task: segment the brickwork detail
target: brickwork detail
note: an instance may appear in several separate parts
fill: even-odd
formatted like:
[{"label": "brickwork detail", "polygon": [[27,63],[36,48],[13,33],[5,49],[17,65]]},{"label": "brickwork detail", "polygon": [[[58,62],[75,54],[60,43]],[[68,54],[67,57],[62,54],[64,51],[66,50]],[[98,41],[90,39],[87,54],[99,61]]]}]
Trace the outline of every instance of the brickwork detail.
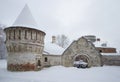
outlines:
[{"label": "brickwork detail", "polygon": [[106,47],[108,48],[97,47],[97,50],[101,53],[116,53],[116,48],[112,48]]},{"label": "brickwork detail", "polygon": [[35,70],[36,67],[35,64],[32,64],[29,63],[25,64],[18,64],[12,65],[14,64],[10,64],[6,67],[9,67],[7,69],[11,71],[28,71]]}]

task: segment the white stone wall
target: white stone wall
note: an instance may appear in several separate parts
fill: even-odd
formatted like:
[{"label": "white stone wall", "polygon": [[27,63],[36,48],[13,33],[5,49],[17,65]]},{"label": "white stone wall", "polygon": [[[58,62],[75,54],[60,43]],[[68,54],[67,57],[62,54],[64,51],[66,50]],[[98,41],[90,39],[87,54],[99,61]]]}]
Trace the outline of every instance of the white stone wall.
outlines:
[{"label": "white stone wall", "polygon": [[102,55],[103,66],[104,65],[109,65],[120,66],[120,55],[113,55],[109,54],[111,55]]},{"label": "white stone wall", "polygon": [[[43,55],[44,66],[46,67],[49,66],[54,66],[61,65],[61,56],[59,55]],[[45,63],[45,59],[46,57],[48,61],[46,62]]]},{"label": "white stone wall", "polygon": [[8,64],[28,64],[26,63],[36,64],[36,59],[35,61],[36,55],[32,53],[26,53],[28,52],[24,53],[16,53],[12,52],[14,53],[9,53],[9,57],[7,59]]}]

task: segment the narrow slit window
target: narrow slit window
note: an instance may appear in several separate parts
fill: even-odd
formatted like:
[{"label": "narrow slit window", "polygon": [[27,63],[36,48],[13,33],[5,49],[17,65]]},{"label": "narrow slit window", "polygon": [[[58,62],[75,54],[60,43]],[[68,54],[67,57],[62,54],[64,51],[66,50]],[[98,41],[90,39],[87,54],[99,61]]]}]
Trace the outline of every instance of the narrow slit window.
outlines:
[{"label": "narrow slit window", "polygon": [[21,30],[19,30],[19,41],[21,38]]},{"label": "narrow slit window", "polygon": [[32,30],[31,33],[31,39],[33,39],[32,36]]},{"label": "narrow slit window", "polygon": [[25,39],[27,39],[27,30],[25,30]]},{"label": "narrow slit window", "polygon": [[11,38],[11,31],[9,31],[9,41]]},{"label": "narrow slit window", "polygon": [[36,33],[36,41],[37,39],[37,31]]},{"label": "narrow slit window", "polygon": [[15,38],[15,28],[14,30],[14,40]]}]

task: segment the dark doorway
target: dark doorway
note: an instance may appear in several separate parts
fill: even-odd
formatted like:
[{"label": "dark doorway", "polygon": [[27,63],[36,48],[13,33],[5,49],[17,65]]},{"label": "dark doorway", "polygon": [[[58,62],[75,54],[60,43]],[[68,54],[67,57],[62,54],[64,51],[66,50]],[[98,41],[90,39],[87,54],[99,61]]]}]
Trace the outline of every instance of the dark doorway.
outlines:
[{"label": "dark doorway", "polygon": [[41,66],[41,61],[39,59],[37,65],[40,66]]}]

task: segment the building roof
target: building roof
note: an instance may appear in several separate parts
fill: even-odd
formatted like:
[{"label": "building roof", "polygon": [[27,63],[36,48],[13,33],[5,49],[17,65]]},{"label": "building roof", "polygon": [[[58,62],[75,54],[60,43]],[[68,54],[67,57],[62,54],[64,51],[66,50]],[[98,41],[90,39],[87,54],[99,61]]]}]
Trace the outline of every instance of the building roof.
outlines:
[{"label": "building roof", "polygon": [[44,53],[42,54],[50,55],[48,54],[53,55],[62,55],[62,53],[63,53],[65,49],[61,47],[54,43],[46,42],[44,48]]},{"label": "building roof", "polygon": [[[30,9],[27,4],[26,4],[16,19],[12,26],[9,26],[12,27],[22,27],[25,28],[23,27],[28,28],[39,30],[45,33],[37,24],[30,10]],[[5,27],[4,29],[9,28],[10,27]]]},{"label": "building roof", "polygon": [[26,4],[22,10],[13,24],[13,26],[19,26],[30,27],[34,28],[32,27],[38,27],[36,22],[27,4]]}]

